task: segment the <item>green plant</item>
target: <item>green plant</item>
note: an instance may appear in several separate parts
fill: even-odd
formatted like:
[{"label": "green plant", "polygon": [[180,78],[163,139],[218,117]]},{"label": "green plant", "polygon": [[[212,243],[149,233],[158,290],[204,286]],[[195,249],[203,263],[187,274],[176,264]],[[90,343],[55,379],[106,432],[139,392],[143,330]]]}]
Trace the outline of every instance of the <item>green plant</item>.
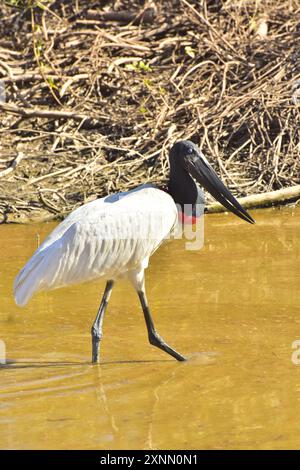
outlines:
[{"label": "green plant", "polygon": [[138,61],[128,64],[125,65],[125,69],[130,71],[134,71],[139,72],[137,71],[151,72],[152,70],[149,64],[148,64],[143,61]]}]

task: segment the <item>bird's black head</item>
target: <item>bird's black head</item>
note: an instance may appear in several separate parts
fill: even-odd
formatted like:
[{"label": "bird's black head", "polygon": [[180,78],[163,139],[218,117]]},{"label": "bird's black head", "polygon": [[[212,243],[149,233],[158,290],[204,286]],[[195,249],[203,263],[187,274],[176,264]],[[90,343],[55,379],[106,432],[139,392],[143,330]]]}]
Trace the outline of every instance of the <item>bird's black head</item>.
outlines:
[{"label": "bird's black head", "polygon": [[172,178],[173,174],[182,171],[186,172],[214,197],[219,202],[226,208],[242,219],[253,224],[254,220],[239,203],[222,182],[208,162],[198,147],[193,142],[186,140],[175,142],[170,151],[170,178]]},{"label": "bird's black head", "polygon": [[175,143],[171,148],[169,157],[171,162],[176,159],[176,161],[181,163],[184,167],[186,167],[185,162],[196,157],[196,158],[200,156],[205,159],[202,153],[198,147],[191,141],[187,140],[183,140]]}]

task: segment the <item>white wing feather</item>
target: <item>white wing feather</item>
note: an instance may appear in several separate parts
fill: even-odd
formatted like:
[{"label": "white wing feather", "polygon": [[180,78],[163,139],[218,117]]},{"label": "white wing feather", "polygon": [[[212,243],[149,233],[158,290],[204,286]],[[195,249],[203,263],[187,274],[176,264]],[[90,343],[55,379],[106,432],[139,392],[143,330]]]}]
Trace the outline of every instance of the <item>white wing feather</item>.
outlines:
[{"label": "white wing feather", "polygon": [[23,268],[15,279],[14,290],[16,303],[21,306],[25,305],[36,291],[52,289],[101,277],[112,279],[125,275],[130,271],[147,267],[149,258],[173,229],[177,220],[177,213],[176,206],[173,200],[167,193],[148,185],[144,185],[126,193],[121,193],[94,201],[82,206],[74,211],[60,224],[51,233]]}]

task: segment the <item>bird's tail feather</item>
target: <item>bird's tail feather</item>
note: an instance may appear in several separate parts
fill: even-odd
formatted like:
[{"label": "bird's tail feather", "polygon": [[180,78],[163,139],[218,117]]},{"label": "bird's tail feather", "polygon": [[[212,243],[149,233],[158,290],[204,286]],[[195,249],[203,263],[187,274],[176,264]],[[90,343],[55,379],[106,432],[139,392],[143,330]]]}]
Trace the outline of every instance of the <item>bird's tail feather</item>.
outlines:
[{"label": "bird's tail feather", "polygon": [[15,279],[14,284],[14,295],[15,301],[18,306],[22,306],[26,305],[34,293],[34,292],[38,291],[41,283],[39,273],[39,271],[42,266],[42,262],[44,258],[43,252],[39,252],[35,254],[21,270]]}]

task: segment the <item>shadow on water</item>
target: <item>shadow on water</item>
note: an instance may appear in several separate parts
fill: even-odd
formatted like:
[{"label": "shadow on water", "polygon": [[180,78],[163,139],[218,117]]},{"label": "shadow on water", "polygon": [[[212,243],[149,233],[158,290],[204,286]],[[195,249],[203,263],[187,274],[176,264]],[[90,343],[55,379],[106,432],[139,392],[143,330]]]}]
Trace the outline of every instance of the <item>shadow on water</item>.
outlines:
[{"label": "shadow on water", "polygon": [[193,353],[188,356],[186,361],[180,362],[176,361],[172,358],[151,360],[126,360],[102,361],[97,364],[92,364],[91,361],[20,361],[16,361],[11,359],[7,359],[5,364],[0,364],[0,369],[11,369],[32,368],[59,367],[86,366],[96,368],[111,365],[116,365],[149,364],[170,363],[184,366],[192,362],[193,364],[196,362],[207,363],[211,362],[218,353],[214,352],[199,352],[197,353]]},{"label": "shadow on water", "polygon": [[149,364],[166,363],[175,362],[171,358],[170,360],[166,359],[167,360],[127,360],[105,361],[98,364],[93,364],[89,361],[77,362],[68,361],[62,362],[48,362],[38,362],[12,361],[8,360],[6,364],[0,364],[0,369],[11,369],[32,368],[59,367],[86,366],[93,367],[93,368],[117,364],[115,365],[145,364]]}]

